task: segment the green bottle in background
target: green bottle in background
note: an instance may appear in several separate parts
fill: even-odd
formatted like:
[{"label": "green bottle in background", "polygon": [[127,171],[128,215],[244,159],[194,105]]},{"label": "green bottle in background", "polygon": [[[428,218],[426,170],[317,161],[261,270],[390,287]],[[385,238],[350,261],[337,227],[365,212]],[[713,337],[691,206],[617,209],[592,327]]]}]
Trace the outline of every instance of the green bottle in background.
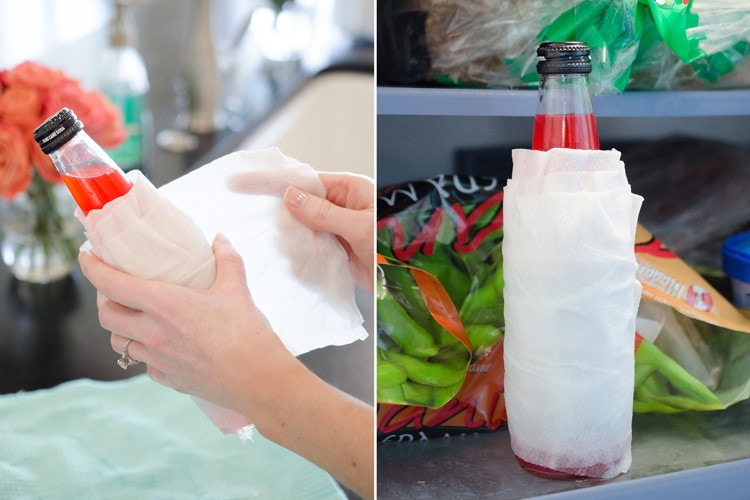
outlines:
[{"label": "green bottle in background", "polygon": [[145,170],[150,115],[148,103],[149,81],[145,64],[140,54],[134,45],[134,28],[129,15],[129,0],[115,0],[115,12],[110,25],[110,44],[104,54],[99,83],[100,88],[121,111],[128,134],[127,139],[118,147],[107,152],[125,172],[136,168]]}]

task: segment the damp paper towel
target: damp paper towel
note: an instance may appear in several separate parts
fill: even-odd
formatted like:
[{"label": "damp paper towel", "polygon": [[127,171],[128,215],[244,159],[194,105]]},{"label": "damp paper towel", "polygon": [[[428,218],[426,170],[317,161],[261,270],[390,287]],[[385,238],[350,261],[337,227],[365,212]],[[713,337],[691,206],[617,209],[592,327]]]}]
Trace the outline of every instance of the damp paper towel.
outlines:
[{"label": "damp paper towel", "polygon": [[503,250],[505,285],[504,293],[506,330],[504,343],[505,397],[511,443],[515,455],[524,461],[569,474],[592,477],[610,478],[627,471],[631,463],[631,433],[633,393],[635,321],[640,294],[634,251],[635,231],[642,198],[631,193],[619,151],[556,149],[545,151],[513,150],[513,171],[504,193],[504,233]]},{"label": "damp paper towel", "polygon": [[[308,165],[286,156],[275,148],[253,151],[242,151],[229,154],[179,178],[158,190],[137,170],[127,174],[135,186],[126,195],[85,216],[78,210],[76,214],[84,226],[88,241],[83,245],[108,263],[136,276],[198,288],[210,288],[215,276],[215,264],[210,242],[216,233],[225,234],[243,258],[253,299],[290,352],[296,356],[320,347],[347,344],[367,337],[362,317],[355,303],[354,284],[345,250],[333,235],[311,230],[294,219],[285,208],[282,199],[285,188],[291,185],[323,197],[325,189],[316,172]],[[244,438],[250,436],[252,425],[244,416],[202,401],[196,402],[222,432],[235,432]]]}]

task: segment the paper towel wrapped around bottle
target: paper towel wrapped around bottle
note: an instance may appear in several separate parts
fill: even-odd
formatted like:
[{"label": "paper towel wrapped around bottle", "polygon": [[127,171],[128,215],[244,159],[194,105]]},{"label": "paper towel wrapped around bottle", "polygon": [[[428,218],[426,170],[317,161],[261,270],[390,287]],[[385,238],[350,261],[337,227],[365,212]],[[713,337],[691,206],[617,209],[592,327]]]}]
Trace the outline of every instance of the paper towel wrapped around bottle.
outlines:
[{"label": "paper towel wrapped around bottle", "polygon": [[627,470],[632,462],[630,453],[633,388],[635,321],[640,294],[634,250],[635,231],[642,198],[631,193],[619,152],[561,149],[547,151],[513,150],[513,174],[505,189],[504,208],[505,331],[504,349],[506,406],[512,446],[517,457],[532,464],[573,475],[603,477],[613,477]]},{"label": "paper towel wrapped around bottle", "polygon": [[[354,281],[349,269],[346,252],[333,235],[311,230],[293,218],[284,207],[282,197],[285,187],[292,185],[318,196],[325,196],[325,187],[310,166],[288,157],[275,148],[236,152],[218,159],[169,183],[158,190],[138,171],[127,173],[135,185],[128,194],[85,216],[79,210],[76,215],[84,226],[88,241],[83,245],[106,262],[135,276],[198,288],[210,288],[215,276],[215,264],[210,242],[216,233],[225,234],[243,258],[253,299],[289,351],[295,356],[327,345],[342,345],[366,338],[363,319],[355,302]],[[223,432],[237,432],[250,423],[245,417],[200,401],[199,406]],[[248,172],[258,181],[258,188],[250,195],[240,189],[253,190],[246,182]]]}]

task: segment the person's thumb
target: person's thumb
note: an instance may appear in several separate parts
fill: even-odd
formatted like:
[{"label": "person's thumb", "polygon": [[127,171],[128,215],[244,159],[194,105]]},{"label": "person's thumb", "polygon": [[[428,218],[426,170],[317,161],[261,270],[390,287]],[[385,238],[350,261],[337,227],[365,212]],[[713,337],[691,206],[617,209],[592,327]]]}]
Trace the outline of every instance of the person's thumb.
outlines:
[{"label": "person's thumb", "polygon": [[246,274],[243,260],[240,254],[234,248],[226,236],[220,233],[215,236],[212,246],[216,263],[216,277],[214,286],[219,286],[222,284],[240,284],[246,287]]},{"label": "person's thumb", "polygon": [[290,185],[286,190],[284,194],[284,202],[287,208],[294,217],[311,229],[328,232],[341,236],[345,236],[346,222],[347,209],[338,206],[323,198],[311,194]]}]

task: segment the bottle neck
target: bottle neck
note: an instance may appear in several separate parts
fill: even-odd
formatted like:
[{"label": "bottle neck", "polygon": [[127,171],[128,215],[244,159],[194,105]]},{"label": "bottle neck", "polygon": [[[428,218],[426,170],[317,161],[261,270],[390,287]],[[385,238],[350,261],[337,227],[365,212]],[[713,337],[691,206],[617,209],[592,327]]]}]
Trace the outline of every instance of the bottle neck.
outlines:
[{"label": "bottle neck", "polygon": [[576,114],[587,115],[593,113],[593,106],[590,92],[588,74],[547,74],[540,77],[537,108],[536,115],[565,115]]},{"label": "bottle neck", "polygon": [[128,193],[133,185],[131,181],[115,163],[82,129],[67,142],[58,149],[49,153],[65,184],[84,215],[88,214],[91,210],[103,208],[106,204]]},{"label": "bottle neck", "polygon": [[110,45],[113,47],[124,47],[133,45],[133,39],[134,29],[127,8],[127,4],[118,0],[115,4],[115,14],[110,23]]},{"label": "bottle neck", "polygon": [[80,171],[87,168],[92,165],[105,165],[112,169],[119,169],[113,161],[102,149],[98,144],[91,139],[85,131],[81,130],[67,142],[61,146],[56,150],[49,153],[50,157],[61,175],[80,175]]},{"label": "bottle neck", "polygon": [[583,74],[570,74],[556,75],[543,75],[540,81],[539,96],[532,137],[532,149],[544,151],[555,148],[564,148],[594,150],[599,149],[599,140],[587,75]]}]

